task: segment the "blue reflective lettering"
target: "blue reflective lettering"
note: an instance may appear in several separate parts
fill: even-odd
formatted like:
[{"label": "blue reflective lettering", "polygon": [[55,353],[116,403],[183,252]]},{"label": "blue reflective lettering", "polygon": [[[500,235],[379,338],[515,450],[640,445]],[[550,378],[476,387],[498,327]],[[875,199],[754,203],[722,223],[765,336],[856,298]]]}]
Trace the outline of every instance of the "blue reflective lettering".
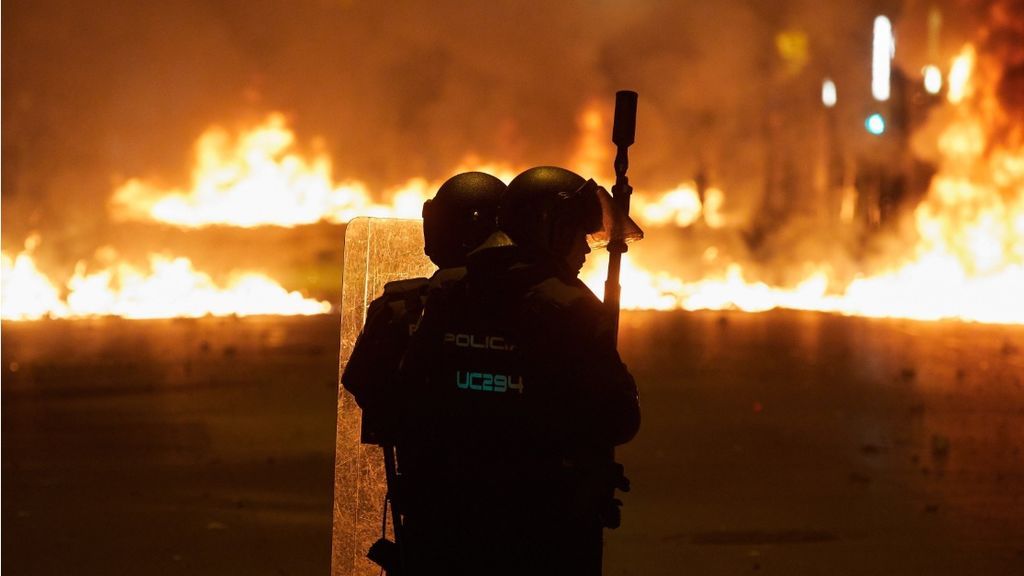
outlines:
[{"label": "blue reflective lettering", "polygon": [[468,372],[456,371],[456,384],[459,389],[467,389],[479,391],[486,391],[503,393],[509,390],[514,390],[521,394],[523,393],[524,386],[522,377],[509,375],[475,372]]}]

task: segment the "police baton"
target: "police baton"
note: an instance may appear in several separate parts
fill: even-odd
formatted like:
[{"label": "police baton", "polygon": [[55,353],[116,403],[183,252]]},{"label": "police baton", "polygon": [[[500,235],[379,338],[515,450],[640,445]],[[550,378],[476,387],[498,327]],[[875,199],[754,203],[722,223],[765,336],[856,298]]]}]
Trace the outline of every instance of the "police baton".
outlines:
[{"label": "police baton", "polygon": [[630,200],[632,188],[626,175],[628,167],[628,147],[633,144],[635,136],[636,116],[638,94],[633,91],[617,91],[612,136],[612,140],[617,148],[614,164],[616,180],[612,190],[613,200],[621,212],[621,219],[613,219],[610,241],[607,247],[609,254],[609,263],[604,295],[604,302],[613,321],[612,332],[613,344],[617,344],[620,304],[620,275],[622,254],[627,251],[624,227],[629,214]]}]

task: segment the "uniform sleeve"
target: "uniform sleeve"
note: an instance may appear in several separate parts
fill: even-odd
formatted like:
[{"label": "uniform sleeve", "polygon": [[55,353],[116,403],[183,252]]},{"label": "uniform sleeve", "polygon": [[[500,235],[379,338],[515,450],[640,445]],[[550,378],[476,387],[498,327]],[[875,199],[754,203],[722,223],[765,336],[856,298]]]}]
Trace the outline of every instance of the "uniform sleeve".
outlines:
[{"label": "uniform sleeve", "polygon": [[576,334],[571,336],[580,344],[576,349],[579,374],[577,381],[583,384],[580,394],[584,398],[583,407],[598,424],[599,436],[594,438],[597,442],[618,445],[630,441],[639,430],[640,416],[638,390],[634,379],[621,359],[615,346],[611,319],[603,307],[588,303],[574,309],[571,315],[575,320],[572,325],[577,326]]},{"label": "uniform sleeve", "polygon": [[545,299],[544,307],[533,309],[529,315],[538,326],[535,332],[536,346],[530,354],[542,364],[542,371],[552,375],[553,402],[557,402],[563,437],[574,446],[605,446],[622,444],[632,439],[639,429],[640,417],[636,383],[621,359],[613,343],[611,320],[598,300],[588,293],[589,298],[577,297],[568,302],[563,299],[555,306],[548,306],[552,299]]},{"label": "uniform sleeve", "polygon": [[357,403],[363,410],[372,409],[381,402],[383,393],[381,389],[382,379],[388,378],[397,368],[404,348],[396,340],[396,312],[393,305],[385,295],[373,301],[369,307],[365,326],[357,339],[341,377],[342,385],[354,396]]}]

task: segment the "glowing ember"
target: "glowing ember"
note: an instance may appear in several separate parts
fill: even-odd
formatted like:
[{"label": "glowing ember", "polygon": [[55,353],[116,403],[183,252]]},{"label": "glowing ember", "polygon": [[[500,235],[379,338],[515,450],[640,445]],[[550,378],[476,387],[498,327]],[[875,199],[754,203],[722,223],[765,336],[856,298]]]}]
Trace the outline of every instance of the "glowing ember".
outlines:
[{"label": "glowing ember", "polygon": [[2,318],[6,320],[38,319],[43,317],[72,318],[111,315],[129,318],[155,318],[274,314],[303,315],[321,314],[330,311],[330,303],[305,298],[298,292],[289,292],[265,275],[250,273],[233,274],[226,287],[219,287],[208,275],[194,269],[189,259],[150,255],[150,271],[141,271],[127,264],[122,264],[90,274],[80,262],[67,285],[68,292],[65,300],[61,300],[54,285],[37,270],[30,254],[24,251],[13,258],[3,254]]}]

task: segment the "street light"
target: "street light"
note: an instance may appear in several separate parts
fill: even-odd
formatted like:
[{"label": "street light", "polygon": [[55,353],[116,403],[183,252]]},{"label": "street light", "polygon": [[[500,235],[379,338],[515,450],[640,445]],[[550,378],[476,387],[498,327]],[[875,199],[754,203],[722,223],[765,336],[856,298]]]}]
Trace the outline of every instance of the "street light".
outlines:
[{"label": "street light", "polygon": [[941,70],[937,66],[929,65],[922,68],[924,86],[926,91],[930,94],[937,94],[942,90],[943,79]]},{"label": "street light", "polygon": [[821,98],[823,103],[826,108],[833,108],[837,102],[837,91],[835,83],[829,78],[827,78],[823,81]]},{"label": "street light", "polygon": [[890,20],[885,16],[877,16],[874,22],[872,70],[872,96],[879,101],[887,101],[890,96],[890,84],[891,62],[895,52],[895,41]]}]

